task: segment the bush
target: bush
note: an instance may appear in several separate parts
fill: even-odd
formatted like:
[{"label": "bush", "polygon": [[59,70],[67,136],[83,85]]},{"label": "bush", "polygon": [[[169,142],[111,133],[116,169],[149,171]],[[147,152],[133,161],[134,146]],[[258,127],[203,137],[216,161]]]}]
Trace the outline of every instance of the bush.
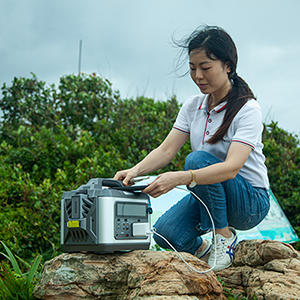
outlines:
[{"label": "bush", "polygon": [[[70,76],[62,77],[57,92],[53,86],[47,87],[46,83],[38,80],[34,74],[32,79],[14,78],[12,86],[2,86],[3,96],[0,102],[4,115],[0,128],[0,155],[2,163],[0,167],[0,196],[1,202],[0,213],[4,226],[0,230],[0,238],[17,254],[29,260],[41,252],[46,260],[60,252],[60,201],[63,191],[75,189],[92,178],[108,178],[113,176],[117,170],[130,167],[143,158],[165,138],[175,119],[180,106],[175,97],[165,102],[156,102],[152,99],[143,98],[120,100],[118,92],[112,91],[110,82],[94,75]],[[183,155],[166,168],[168,170],[182,168],[186,154],[189,149],[188,145],[181,151]]]},{"label": "bush", "polygon": [[[297,136],[289,133],[279,128],[277,122],[271,122],[271,124],[265,126],[263,135],[264,147],[264,153],[266,157],[266,166],[267,164],[271,188],[290,222],[294,228],[298,236],[300,236],[300,184],[299,186],[300,178],[300,147],[299,149],[300,142]],[[300,248],[299,242],[296,248]]]},{"label": "bush", "polygon": [[[0,126],[0,156],[2,164],[0,166],[0,215],[3,225],[0,229],[0,238],[18,255],[31,260],[40,252],[47,260],[60,251],[60,201],[63,191],[75,189],[92,178],[111,178],[117,170],[130,167],[142,159],[166,137],[174,122],[180,107],[175,97],[163,102],[143,97],[121,100],[118,92],[112,90],[110,82],[94,75],[63,76],[57,89],[52,85],[48,86],[33,74],[31,79],[21,78],[14,78],[11,86],[3,85],[0,106],[3,112],[3,117]],[[278,128],[276,123],[265,126],[264,136],[265,150],[272,189],[298,234],[300,234],[299,205],[299,142],[297,138]],[[172,162],[163,171],[183,169],[185,158],[190,151],[190,146],[187,142]]]},{"label": "bush", "polygon": [[0,239],[4,241],[14,253],[29,260],[36,256],[39,253],[43,254],[47,259],[52,257],[56,253],[59,243],[59,224],[60,220],[59,203],[59,199],[61,196],[61,191],[52,186],[50,180],[46,179],[40,184],[36,184],[32,179],[29,174],[24,172],[21,165],[15,165],[10,167],[1,167],[1,173],[0,192],[1,196],[0,217],[2,222]]}]

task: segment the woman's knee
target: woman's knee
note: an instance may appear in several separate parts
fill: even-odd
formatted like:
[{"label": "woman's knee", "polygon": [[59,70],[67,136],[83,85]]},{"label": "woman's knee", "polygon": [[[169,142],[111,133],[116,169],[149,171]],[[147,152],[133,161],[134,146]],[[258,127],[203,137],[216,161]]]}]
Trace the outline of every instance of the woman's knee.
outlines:
[{"label": "woman's knee", "polygon": [[153,238],[157,245],[158,245],[163,248],[171,249],[170,245],[166,242],[168,241],[176,249],[178,249],[177,240],[175,236],[173,236],[172,231],[172,230],[166,228],[163,223],[158,221],[154,224],[153,228],[154,226],[155,233],[153,234]]},{"label": "woman's knee", "polygon": [[210,165],[215,163],[220,162],[220,160],[211,154],[207,152],[203,151],[195,151],[191,153],[186,157],[184,169],[186,170],[191,169],[199,169]]}]

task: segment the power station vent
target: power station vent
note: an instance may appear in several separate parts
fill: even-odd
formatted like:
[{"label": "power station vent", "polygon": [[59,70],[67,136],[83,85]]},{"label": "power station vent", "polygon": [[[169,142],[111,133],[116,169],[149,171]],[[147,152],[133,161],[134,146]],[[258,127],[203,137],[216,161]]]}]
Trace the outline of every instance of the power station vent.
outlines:
[{"label": "power station vent", "polygon": [[82,214],[85,219],[92,206],[94,202],[92,199],[82,198]]},{"label": "power station vent", "polygon": [[87,234],[85,230],[79,229],[74,229],[70,230],[70,233],[72,240],[73,243],[80,243],[87,242]]},{"label": "power station vent", "polygon": [[70,199],[66,199],[65,202],[65,210],[67,215],[69,219],[79,219],[86,218],[89,212],[93,205],[95,200],[88,198],[85,196],[79,196],[75,195],[77,196],[72,196],[72,198]]},{"label": "power station vent", "polygon": [[69,199],[65,201],[65,205],[66,213],[69,219],[71,218],[72,214],[72,203],[71,199]]}]

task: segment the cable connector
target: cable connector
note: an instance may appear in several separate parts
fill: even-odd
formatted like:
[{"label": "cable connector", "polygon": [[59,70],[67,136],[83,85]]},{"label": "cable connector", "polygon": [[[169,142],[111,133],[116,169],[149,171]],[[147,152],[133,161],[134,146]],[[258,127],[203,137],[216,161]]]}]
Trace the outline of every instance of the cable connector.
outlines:
[{"label": "cable connector", "polygon": [[143,237],[148,236],[149,229],[149,223],[133,223],[132,226],[132,236],[137,237]]}]

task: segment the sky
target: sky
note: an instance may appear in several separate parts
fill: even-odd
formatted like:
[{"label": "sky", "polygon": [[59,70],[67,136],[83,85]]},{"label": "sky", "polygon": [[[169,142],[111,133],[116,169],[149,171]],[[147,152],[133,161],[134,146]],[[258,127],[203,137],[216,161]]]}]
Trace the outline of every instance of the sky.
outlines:
[{"label": "sky", "polygon": [[[300,83],[300,17],[300,0],[253,0],[249,1],[237,0],[154,0],[150,1],[138,0],[81,0],[0,0],[0,88],[3,84],[10,85],[14,77],[22,77],[31,78],[31,72],[48,84],[58,85],[60,77],[79,73],[79,45],[82,40],[81,71],[88,74],[95,73],[111,81],[113,89],[120,91],[121,98],[149,97],[159,101],[165,101],[176,95],[179,102],[183,103],[188,97],[199,93],[199,89],[192,81],[189,76],[181,77],[174,72],[178,50],[172,42],[172,37],[180,39],[188,35],[199,26],[204,24],[221,26],[230,34],[237,46],[239,58],[237,72],[251,87],[262,109],[265,123],[278,122],[279,127],[296,135],[300,134],[300,119],[297,108]],[[188,62],[182,70],[182,74],[188,70]]]}]

